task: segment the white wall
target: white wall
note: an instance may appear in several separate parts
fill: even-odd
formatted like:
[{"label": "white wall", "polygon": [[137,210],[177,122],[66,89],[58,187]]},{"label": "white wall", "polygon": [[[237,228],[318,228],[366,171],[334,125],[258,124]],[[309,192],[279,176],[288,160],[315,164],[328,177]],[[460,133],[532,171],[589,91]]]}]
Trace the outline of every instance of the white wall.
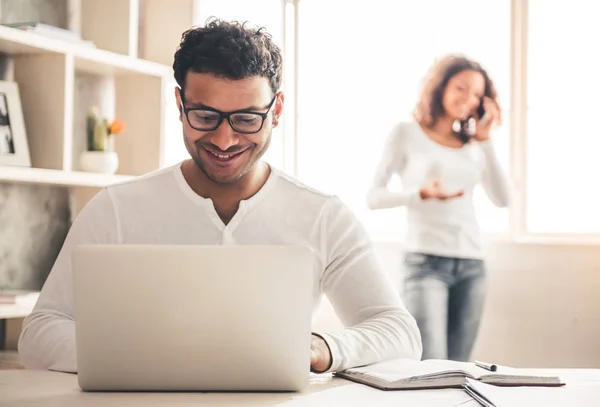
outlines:
[{"label": "white wall", "polygon": [[[593,246],[522,244],[493,242],[487,245],[488,276],[488,296],[482,324],[472,358],[519,367],[600,367],[600,247]],[[382,243],[377,245],[378,254],[386,270],[397,280],[400,276],[399,272],[401,253],[398,244]],[[325,303],[315,321],[314,329],[336,329],[341,326],[329,304]]]}]

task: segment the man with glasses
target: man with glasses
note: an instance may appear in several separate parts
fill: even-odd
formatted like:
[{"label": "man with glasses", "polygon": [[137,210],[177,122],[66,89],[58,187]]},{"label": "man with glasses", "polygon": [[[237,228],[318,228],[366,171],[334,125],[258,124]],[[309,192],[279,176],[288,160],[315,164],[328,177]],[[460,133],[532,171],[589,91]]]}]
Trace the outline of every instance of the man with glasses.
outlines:
[{"label": "man with glasses", "polygon": [[[395,289],[379,265],[367,233],[352,213],[338,198],[311,189],[261,160],[269,146],[272,132],[279,122],[284,107],[284,93],[280,90],[282,79],[282,55],[267,33],[241,24],[212,20],[205,27],[190,29],[183,34],[173,65],[178,86],[175,95],[183,127],[183,138],[191,159],[124,184],[107,187],[95,196],[77,217],[42,291],[34,312],[25,320],[19,344],[22,363],[27,367],[69,371],[77,371],[70,263],[70,251],[75,245],[116,243],[137,244],[305,244],[315,252],[319,260],[319,274],[314,296],[316,306],[322,294],[326,294],[346,328],[336,332],[314,333],[311,348],[311,369],[316,372],[335,371],[397,357],[419,359],[422,351],[419,332],[414,319],[405,309]],[[269,291],[278,287],[264,287]]]}]

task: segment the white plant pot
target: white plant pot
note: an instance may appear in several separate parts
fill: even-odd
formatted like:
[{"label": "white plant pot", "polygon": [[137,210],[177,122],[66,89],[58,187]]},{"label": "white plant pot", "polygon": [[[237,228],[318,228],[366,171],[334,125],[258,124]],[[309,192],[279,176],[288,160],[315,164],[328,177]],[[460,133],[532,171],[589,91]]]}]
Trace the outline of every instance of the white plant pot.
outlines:
[{"label": "white plant pot", "polygon": [[92,151],[84,151],[80,157],[80,166],[83,171],[90,172],[108,174],[113,174],[117,171],[119,164],[118,156],[116,152]]}]

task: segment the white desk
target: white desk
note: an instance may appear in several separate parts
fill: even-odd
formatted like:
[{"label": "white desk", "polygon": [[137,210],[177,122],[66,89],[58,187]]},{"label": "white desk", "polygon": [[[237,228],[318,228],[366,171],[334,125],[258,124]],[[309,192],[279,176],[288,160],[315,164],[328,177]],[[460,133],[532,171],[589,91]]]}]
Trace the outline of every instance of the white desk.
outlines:
[{"label": "white desk", "polygon": [[[428,401],[416,403],[402,403],[405,398],[413,398],[418,394],[402,392],[383,392],[343,380],[326,376],[311,378],[310,387],[303,393],[111,393],[92,393],[82,392],[78,387],[76,375],[43,371],[23,370],[0,370],[0,407],[78,407],[101,406],[106,407],[117,406],[121,407],[136,406],[150,407],[155,406],[272,406],[294,399],[298,401],[307,396],[306,403],[289,403],[295,406],[298,405],[315,407],[328,405],[351,406],[363,405],[357,399],[357,395],[363,396],[369,392],[372,397],[367,405],[404,406],[415,405],[423,406],[432,405],[439,406],[444,405],[444,399],[448,396],[450,406],[460,390],[435,390]],[[536,372],[561,375],[567,381],[567,387],[543,389],[545,398],[560,400],[557,406],[596,407],[600,405],[600,370],[543,369]],[[465,402],[461,407],[477,407],[477,402]],[[514,407],[536,405],[536,403],[525,402]],[[525,388],[518,388],[521,393]],[[421,393],[419,399],[426,395]]]},{"label": "white desk", "polygon": [[[103,406],[107,407],[116,406],[123,407],[134,406],[138,407],[167,406],[172,407],[189,406],[270,406],[290,400],[299,393],[150,393],[84,392],[79,389],[76,375],[72,374],[43,371],[25,370],[0,370],[0,407],[23,407],[27,406],[46,407],[72,407]],[[312,379],[307,394],[350,383],[341,379],[327,377]]]}]

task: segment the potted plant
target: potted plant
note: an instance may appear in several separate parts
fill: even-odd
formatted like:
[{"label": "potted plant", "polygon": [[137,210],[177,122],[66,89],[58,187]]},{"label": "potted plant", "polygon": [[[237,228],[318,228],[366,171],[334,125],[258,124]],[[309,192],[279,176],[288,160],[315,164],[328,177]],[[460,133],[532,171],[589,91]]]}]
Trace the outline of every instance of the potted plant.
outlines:
[{"label": "potted plant", "polygon": [[83,171],[109,174],[113,174],[117,171],[119,163],[118,156],[114,149],[114,137],[124,131],[125,127],[124,123],[120,120],[116,119],[110,122],[105,118],[102,118],[97,108],[93,106],[88,113],[86,121],[87,143],[87,150],[82,153],[80,159],[80,166]]}]

